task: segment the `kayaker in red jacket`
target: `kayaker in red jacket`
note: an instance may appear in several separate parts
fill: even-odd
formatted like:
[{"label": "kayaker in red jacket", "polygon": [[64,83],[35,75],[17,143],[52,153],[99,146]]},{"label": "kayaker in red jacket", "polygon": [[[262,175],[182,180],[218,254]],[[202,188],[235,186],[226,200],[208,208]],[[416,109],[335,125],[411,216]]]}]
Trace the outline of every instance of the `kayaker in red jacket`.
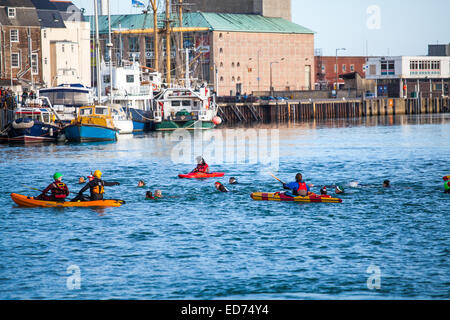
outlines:
[{"label": "kayaker in red jacket", "polygon": [[[38,200],[53,201],[64,202],[67,197],[69,194],[69,190],[66,184],[62,182],[62,174],[58,172],[56,172],[53,177],[54,178],[54,182],[49,185],[46,189],[42,191],[42,194],[35,198]],[[51,192],[51,196],[47,195],[48,192]]]},{"label": "kayaker in red jacket", "polygon": [[191,172],[195,173],[209,173],[209,167],[207,163],[205,161],[203,157],[200,156],[196,158],[198,164],[196,168]]}]

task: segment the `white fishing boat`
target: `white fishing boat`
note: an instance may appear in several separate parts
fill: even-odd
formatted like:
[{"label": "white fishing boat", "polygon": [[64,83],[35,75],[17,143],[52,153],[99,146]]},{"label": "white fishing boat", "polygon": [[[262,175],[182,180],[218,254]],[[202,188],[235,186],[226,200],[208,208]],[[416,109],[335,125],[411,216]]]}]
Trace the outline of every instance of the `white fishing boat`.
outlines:
[{"label": "white fishing boat", "polygon": [[119,130],[119,134],[131,134],[133,131],[133,122],[130,117],[119,104],[112,104],[112,105],[108,105],[111,109],[111,114],[114,124],[115,127]]}]

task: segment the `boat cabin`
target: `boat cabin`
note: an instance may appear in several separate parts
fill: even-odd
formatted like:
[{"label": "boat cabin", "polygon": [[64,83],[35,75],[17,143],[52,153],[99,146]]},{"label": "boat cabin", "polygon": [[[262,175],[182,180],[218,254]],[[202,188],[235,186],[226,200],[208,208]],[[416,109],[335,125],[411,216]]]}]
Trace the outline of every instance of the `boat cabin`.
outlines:
[{"label": "boat cabin", "polygon": [[45,108],[18,108],[16,112],[15,113],[15,120],[19,119],[23,119],[36,121],[46,123],[54,123],[55,119],[55,117],[51,112],[51,111]]}]

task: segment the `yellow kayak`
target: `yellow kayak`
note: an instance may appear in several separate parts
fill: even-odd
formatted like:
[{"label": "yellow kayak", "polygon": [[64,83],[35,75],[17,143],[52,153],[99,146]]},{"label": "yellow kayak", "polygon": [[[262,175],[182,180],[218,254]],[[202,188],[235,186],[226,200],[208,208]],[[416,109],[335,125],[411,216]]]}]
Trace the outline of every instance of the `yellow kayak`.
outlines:
[{"label": "yellow kayak", "polygon": [[251,199],[258,201],[270,201],[293,202],[316,203],[342,203],[342,199],[337,198],[333,198],[328,195],[321,195],[311,194],[307,196],[300,196],[292,197],[279,192],[271,193],[256,192],[251,194]]},{"label": "yellow kayak", "polygon": [[126,202],[122,200],[106,200],[90,201],[68,202],[61,202],[38,200],[34,199],[34,197],[31,197],[13,193],[11,195],[12,200],[18,205],[24,207],[119,207]]}]

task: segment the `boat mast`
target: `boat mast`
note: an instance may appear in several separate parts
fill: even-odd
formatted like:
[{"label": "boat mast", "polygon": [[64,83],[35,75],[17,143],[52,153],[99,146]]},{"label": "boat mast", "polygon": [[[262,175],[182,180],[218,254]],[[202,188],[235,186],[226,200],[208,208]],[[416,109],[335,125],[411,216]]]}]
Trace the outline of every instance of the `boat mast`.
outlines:
[{"label": "boat mast", "polygon": [[158,11],[158,1],[156,0],[149,0],[150,5],[151,4],[153,12],[153,21],[154,49],[154,68],[158,73],[159,71],[159,59],[158,38],[158,15],[157,17]]},{"label": "boat mast", "polygon": [[95,35],[96,65],[97,86],[97,97],[99,104],[101,100],[101,89],[100,68],[100,47],[99,32],[98,11],[98,5],[97,1],[94,1],[95,24],[95,30],[96,34]]},{"label": "boat mast", "polygon": [[166,69],[167,75],[166,80],[167,78],[167,83],[170,87],[171,83],[171,30],[170,22],[171,24],[170,15],[170,0],[166,0],[166,22],[165,20],[166,26]]},{"label": "boat mast", "polygon": [[107,47],[108,47],[109,61],[109,68],[110,88],[110,102],[112,105],[113,101],[113,75],[112,56],[112,48],[113,46],[111,36],[111,24],[110,5],[110,0],[107,0],[108,10],[108,33],[109,35]]},{"label": "boat mast", "polygon": [[185,50],[186,54],[185,69],[185,84],[186,88],[190,88],[190,78],[189,61],[189,48],[186,48]]}]

